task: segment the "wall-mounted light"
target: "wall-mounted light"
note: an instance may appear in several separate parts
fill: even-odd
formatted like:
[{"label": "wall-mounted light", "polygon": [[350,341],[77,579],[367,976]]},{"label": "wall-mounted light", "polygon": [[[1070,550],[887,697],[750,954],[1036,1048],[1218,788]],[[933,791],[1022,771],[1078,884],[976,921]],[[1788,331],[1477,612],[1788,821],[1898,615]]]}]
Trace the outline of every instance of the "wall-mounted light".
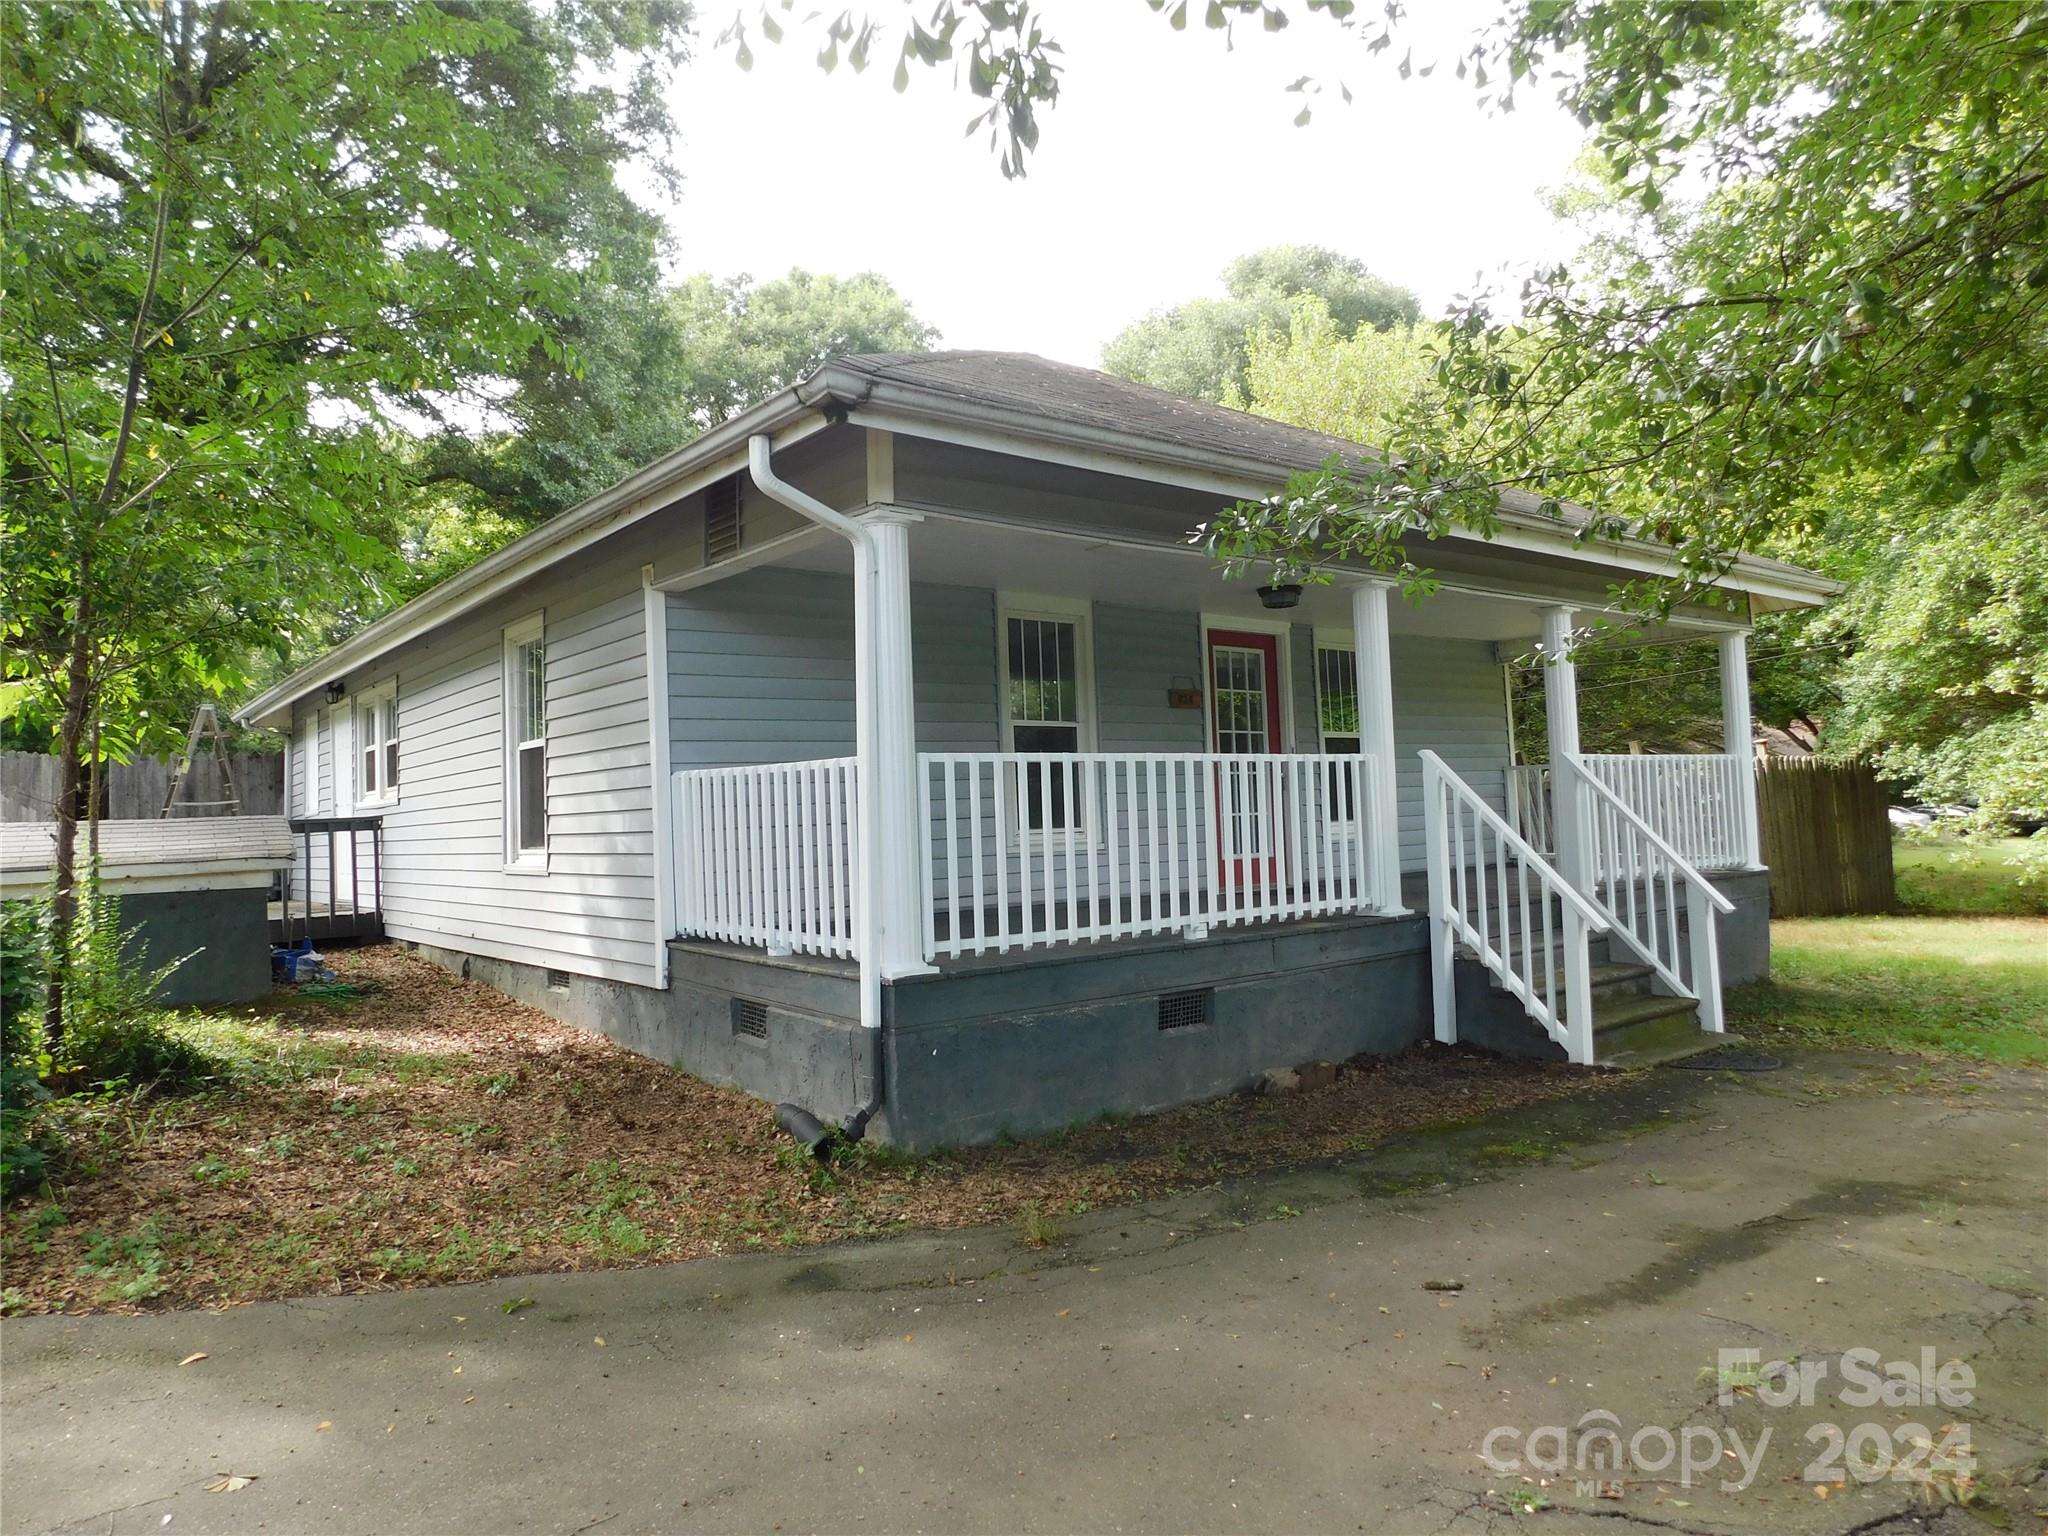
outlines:
[{"label": "wall-mounted light", "polygon": [[325,690],[325,696],[330,703],[338,703],[345,695],[346,690],[344,681],[340,679],[334,679],[327,684]]}]

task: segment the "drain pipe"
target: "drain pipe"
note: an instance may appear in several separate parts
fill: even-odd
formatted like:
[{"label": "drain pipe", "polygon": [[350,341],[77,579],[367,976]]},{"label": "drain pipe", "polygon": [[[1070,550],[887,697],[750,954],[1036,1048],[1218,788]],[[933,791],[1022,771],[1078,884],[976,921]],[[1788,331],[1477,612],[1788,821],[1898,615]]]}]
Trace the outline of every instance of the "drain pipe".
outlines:
[{"label": "drain pipe", "polygon": [[[876,564],[870,533],[860,523],[779,477],[772,467],[773,440],[763,433],[749,438],[749,473],[760,492],[814,523],[840,534],[852,547],[854,570],[857,796],[860,876],[856,891],[855,930],[858,958],[859,1021],[868,1047],[870,1098],[841,1126],[844,1138],[858,1142],[883,1100],[884,1090],[881,1036],[881,973],[872,892],[866,887],[880,865],[879,821],[872,811],[877,729],[872,617]],[[798,1105],[777,1105],[778,1124],[817,1156],[826,1142],[818,1119]]]}]

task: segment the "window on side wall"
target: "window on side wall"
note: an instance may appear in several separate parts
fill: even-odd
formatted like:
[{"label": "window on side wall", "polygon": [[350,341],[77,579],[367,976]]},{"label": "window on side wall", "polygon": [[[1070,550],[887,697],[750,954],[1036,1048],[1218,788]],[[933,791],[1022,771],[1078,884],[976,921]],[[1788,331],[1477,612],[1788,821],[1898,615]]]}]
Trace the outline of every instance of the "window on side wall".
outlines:
[{"label": "window on side wall", "polygon": [[[1321,750],[1328,755],[1356,755],[1361,749],[1361,729],[1355,652],[1351,648],[1319,644],[1315,651],[1318,721]],[[1328,770],[1330,802],[1343,821],[1356,820],[1355,789],[1350,775],[1333,766]]]},{"label": "window on side wall", "polygon": [[356,803],[365,807],[392,804],[397,800],[399,763],[396,688],[394,682],[359,694],[355,701],[354,736],[356,783]]},{"label": "window on side wall", "polygon": [[1003,605],[1001,648],[1004,745],[1012,753],[1042,756],[1040,761],[1021,763],[1004,791],[1012,806],[1012,829],[1032,838],[1089,826],[1087,776],[1078,765],[1043,761],[1044,756],[1066,757],[1093,750],[1093,684],[1086,604],[1058,605],[1043,601],[1024,600]]},{"label": "window on side wall", "polygon": [[504,631],[505,805],[506,864],[521,871],[545,871],[547,856],[547,735],[546,658],[542,616],[536,615]]}]

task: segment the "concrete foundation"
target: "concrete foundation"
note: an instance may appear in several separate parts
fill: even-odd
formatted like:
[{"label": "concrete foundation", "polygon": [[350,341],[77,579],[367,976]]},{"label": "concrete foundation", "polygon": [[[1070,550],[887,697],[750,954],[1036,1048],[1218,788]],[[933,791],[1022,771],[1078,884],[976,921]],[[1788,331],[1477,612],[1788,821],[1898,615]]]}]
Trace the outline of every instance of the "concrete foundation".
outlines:
[{"label": "concrete foundation", "polygon": [[[1244,1088],[1272,1067],[1400,1049],[1431,1033],[1425,918],[1349,918],[1222,931],[1199,943],[1166,938],[950,962],[935,974],[899,980],[883,989],[885,1105],[869,1134],[912,1151],[1035,1135],[1109,1114],[1153,1112]],[[871,1096],[870,1056],[859,1026],[857,969],[849,962],[767,956],[751,949],[681,940],[671,943],[671,985],[666,993],[426,946],[420,952],[567,1022],[608,1036],[642,1054],[773,1102],[795,1101],[828,1122],[843,1119]],[[1460,1039],[1512,1054],[1562,1054],[1476,966],[1461,962],[1458,977]],[[1738,910],[1720,921],[1724,981],[1732,986],[1768,974],[1768,875],[1745,870],[1713,877]]]},{"label": "concrete foundation", "polygon": [[[1111,1113],[1143,1114],[1249,1086],[1269,1067],[1399,1049],[1428,1033],[1425,928],[1411,918],[1342,920],[1226,931],[1201,942],[1141,941],[953,963],[934,975],[899,980],[884,991],[885,1107],[868,1134],[914,1151],[1042,1133]],[[858,1025],[857,973],[850,963],[769,957],[729,946],[679,941],[671,945],[671,987],[665,993],[426,946],[419,952],[571,1024],[605,1034],[638,1052],[768,1100],[797,1102],[829,1122],[842,1119],[872,1095],[867,1043]]]},{"label": "concrete foundation", "polygon": [[1724,988],[1769,978],[1770,970],[1770,897],[1768,868],[1749,870],[1710,872],[1706,878],[1735,905],[1735,912],[1719,916],[1718,942]]},{"label": "concrete foundation", "polygon": [[1146,1113],[1215,1096],[1253,1083],[1267,1068],[1398,1050],[1428,1034],[1426,926],[1420,918],[1319,922],[1224,932],[1198,944],[1172,941],[1075,950],[1071,959],[1037,955],[966,964],[888,988],[888,1132],[892,1142],[916,1148],[1038,1134],[1109,1113]]}]

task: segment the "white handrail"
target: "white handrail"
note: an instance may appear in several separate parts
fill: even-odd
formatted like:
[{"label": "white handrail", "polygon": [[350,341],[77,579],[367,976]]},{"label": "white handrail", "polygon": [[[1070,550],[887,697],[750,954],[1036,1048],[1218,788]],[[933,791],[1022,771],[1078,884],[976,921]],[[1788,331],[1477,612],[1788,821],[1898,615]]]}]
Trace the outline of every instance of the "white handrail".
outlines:
[{"label": "white handrail", "polygon": [[1753,862],[1741,802],[1746,788],[1740,760],[1729,754],[1580,754],[1584,769],[1662,835],[1680,856],[1696,868],[1743,868]]},{"label": "white handrail", "polygon": [[[1553,777],[1553,785],[1584,796],[1576,822],[1586,845],[1583,864],[1593,897],[1617,936],[1674,991],[1698,1000],[1701,1028],[1715,1034],[1725,1029],[1720,992],[1716,913],[1733,913],[1734,905],[1661,834],[1577,758],[1565,758],[1569,772]],[[1686,906],[1684,945],[1680,941],[1678,906],[1681,886]]]},{"label": "white handrail", "polygon": [[1454,946],[1462,942],[1574,1062],[1589,1064],[1593,1061],[1589,936],[1607,931],[1608,921],[1545,857],[1434,753],[1424,749],[1422,758],[1436,1038],[1447,1044],[1456,1039]]},{"label": "white handrail", "polygon": [[767,948],[771,954],[802,953],[857,958],[861,814],[856,757],[739,767],[683,770],[673,774],[676,913],[678,934]]},{"label": "white handrail", "polygon": [[924,880],[931,897],[923,934],[926,960],[1177,931],[1197,938],[1215,925],[1296,919],[1375,910],[1375,875],[1396,853],[1371,847],[1376,783],[1369,755],[1156,753],[977,753],[920,753],[919,792],[925,826]]}]

